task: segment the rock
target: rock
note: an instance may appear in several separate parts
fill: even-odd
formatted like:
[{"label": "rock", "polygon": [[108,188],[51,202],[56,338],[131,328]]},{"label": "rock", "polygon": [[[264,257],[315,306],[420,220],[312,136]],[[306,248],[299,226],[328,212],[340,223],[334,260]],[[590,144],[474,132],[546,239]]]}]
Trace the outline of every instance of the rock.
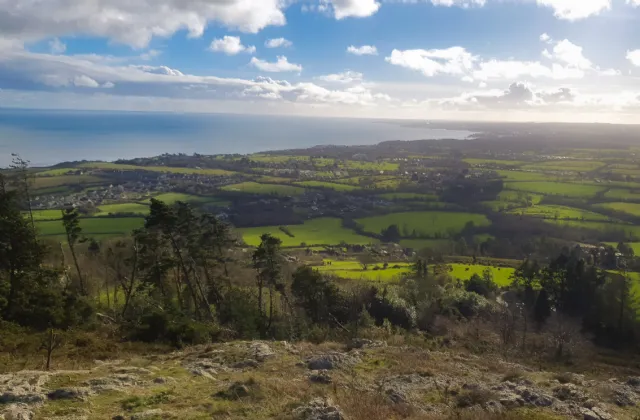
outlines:
[{"label": "rock", "polygon": [[131,416],[131,420],[140,420],[149,418],[154,417],[163,416],[165,413],[160,409],[150,409],[152,410],[147,410],[133,415]]},{"label": "rock", "polygon": [[640,377],[629,377],[626,383],[631,386],[635,387],[639,387],[640,385]]},{"label": "rock", "polygon": [[263,362],[267,359],[273,357],[276,353],[272,350],[270,346],[262,342],[252,342],[249,348],[249,352],[253,359],[257,360],[259,362]]},{"label": "rock", "polygon": [[240,362],[238,362],[232,365],[232,368],[237,369],[254,368],[258,368],[259,366],[259,362],[255,360],[251,359],[247,359]]},{"label": "rock", "polygon": [[360,359],[345,353],[335,352],[331,352],[326,354],[315,356],[307,360],[307,367],[312,370],[331,370],[337,368],[350,367],[360,362]]},{"label": "rock", "polygon": [[364,349],[375,348],[386,347],[387,343],[383,341],[364,339],[360,338],[356,338],[351,341],[349,345],[349,349]]},{"label": "rock", "polygon": [[321,371],[316,371],[310,374],[308,378],[312,382],[322,384],[328,384],[332,383],[332,379],[328,372],[329,371],[323,370]]},{"label": "rock", "polygon": [[408,401],[407,400],[406,396],[396,390],[390,389],[389,388],[386,392],[387,398],[392,402],[396,404],[406,403]]},{"label": "rock", "polygon": [[335,406],[331,399],[316,398],[308,403],[307,405],[295,409],[293,413],[294,417],[299,420],[344,420],[345,418],[339,407]]},{"label": "rock", "polygon": [[571,384],[564,384],[553,389],[553,395],[557,398],[563,401],[585,401],[588,399],[575,385]]},{"label": "rock", "polygon": [[237,398],[241,398],[249,396],[250,392],[249,388],[245,385],[240,383],[235,383],[229,388],[228,392],[230,395],[234,395]]},{"label": "rock", "polygon": [[600,417],[592,411],[586,408],[582,408],[581,411],[581,416],[582,414],[584,420],[600,420]]},{"label": "rock", "polygon": [[148,369],[137,367],[119,367],[115,369],[114,368],[114,373],[121,374],[127,374],[144,375],[148,375],[153,373]]},{"label": "rock", "polygon": [[160,384],[175,383],[176,381],[174,378],[170,377],[157,377],[152,381],[156,384]]},{"label": "rock", "polygon": [[15,403],[22,404],[41,404],[45,399],[43,387],[49,378],[49,374],[40,372],[24,371],[11,374],[6,374],[0,375],[0,404],[11,404]]},{"label": "rock", "polygon": [[24,404],[12,404],[0,412],[0,414],[4,420],[31,420],[35,418],[34,413],[30,410],[28,406]]},{"label": "rock", "polygon": [[590,410],[597,415],[598,415],[600,420],[610,420],[613,418],[612,417],[607,411],[602,408],[598,407],[594,407]]},{"label": "rock", "polygon": [[136,375],[128,374],[115,374],[107,377],[90,379],[82,384],[89,387],[90,387],[92,392],[116,391],[120,391],[125,388],[135,386],[141,386],[146,384],[146,382],[139,379]]},{"label": "rock", "polygon": [[190,363],[186,367],[193,375],[200,376],[211,379],[218,375],[218,372],[223,372],[229,370],[226,367],[210,359],[199,359]]},{"label": "rock", "polygon": [[91,390],[88,388],[82,387],[84,388],[62,388],[52,391],[47,394],[48,399],[53,400],[84,400],[91,394]]},{"label": "rock", "polygon": [[525,405],[525,402],[519,395],[515,394],[508,394],[501,396],[499,399],[500,404],[508,408],[514,408],[521,407]]},{"label": "rock", "polygon": [[112,420],[126,420],[126,418],[122,415],[117,415],[112,417]]},{"label": "rock", "polygon": [[613,396],[613,402],[617,405],[621,407],[632,406],[636,406],[635,398],[636,400],[635,394],[631,391],[624,388],[614,389]]}]

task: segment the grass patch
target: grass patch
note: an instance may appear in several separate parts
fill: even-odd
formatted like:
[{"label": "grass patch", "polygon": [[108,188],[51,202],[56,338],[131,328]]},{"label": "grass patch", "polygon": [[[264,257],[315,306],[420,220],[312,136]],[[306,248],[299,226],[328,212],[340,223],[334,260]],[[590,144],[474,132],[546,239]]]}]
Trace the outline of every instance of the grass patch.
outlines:
[{"label": "grass patch", "polygon": [[65,175],[70,172],[77,171],[79,170],[76,168],[57,168],[59,169],[54,169],[44,170],[36,173],[35,175],[38,176],[60,176]]},{"label": "grass patch", "polygon": [[331,189],[337,191],[347,192],[349,191],[358,190],[359,188],[351,185],[319,181],[304,181],[300,182],[293,183],[302,187],[321,188]]},{"label": "grass patch", "polygon": [[505,182],[505,189],[535,193],[547,195],[558,195],[570,197],[582,197],[586,198],[593,197],[598,193],[606,190],[606,187],[601,187],[593,185],[588,185],[572,183],[554,182]]},{"label": "grass patch", "polygon": [[400,241],[400,245],[405,248],[410,248],[415,250],[419,250],[427,248],[436,249],[447,248],[451,248],[451,241],[447,239],[404,239]]},{"label": "grass patch", "polygon": [[597,207],[617,211],[626,213],[627,214],[640,217],[640,204],[627,203],[621,202],[617,202],[613,203],[609,203],[599,204],[594,207]]},{"label": "grass patch", "polygon": [[514,209],[509,211],[508,213],[533,217],[562,220],[577,220],[600,221],[609,221],[613,219],[601,214],[571,207],[556,205],[537,205],[531,207]]},{"label": "grass patch", "polygon": [[185,168],[176,167],[154,166],[145,166],[133,165],[119,164],[104,162],[92,162],[79,165],[78,168],[85,168],[120,171],[145,171],[178,174],[192,174],[214,176],[230,176],[238,173],[220,169],[207,169]]},{"label": "grass patch", "polygon": [[84,185],[91,184],[104,183],[108,181],[103,178],[89,175],[65,175],[61,176],[41,177],[35,177],[33,188],[37,190],[65,186]]},{"label": "grass patch", "polygon": [[377,196],[383,199],[395,201],[404,200],[430,201],[437,201],[437,196],[433,194],[411,193],[406,192],[402,193],[401,191],[397,193],[390,193],[378,194]]},{"label": "grass patch", "polygon": [[464,162],[474,166],[496,165],[497,166],[512,166],[514,167],[523,165],[528,162],[507,160],[491,159],[471,158],[462,159]]},{"label": "grass patch", "polygon": [[357,223],[362,224],[366,232],[379,233],[391,225],[397,225],[403,235],[408,236],[414,232],[420,235],[434,237],[446,237],[460,232],[468,222],[473,222],[475,226],[487,226],[491,224],[485,215],[471,213],[467,213],[427,211],[428,212],[413,212],[393,213],[381,216],[377,216],[357,219]]},{"label": "grass patch", "polygon": [[[80,219],[80,226],[83,230],[83,235],[90,237],[98,237],[100,238],[129,235],[135,229],[142,227],[144,223],[144,218],[137,218],[129,217],[127,218],[88,218]],[[54,237],[57,239],[66,239],[64,228],[61,221],[40,221],[36,223],[36,228],[40,236],[49,237]]]},{"label": "grass patch", "polygon": [[449,264],[450,270],[450,275],[455,278],[465,281],[469,280],[474,274],[482,276],[483,272],[487,269],[490,269],[493,275],[494,283],[501,287],[506,287],[510,285],[512,281],[512,276],[515,272],[515,268],[507,267],[500,267],[481,265],[453,264]]},{"label": "grass patch", "polygon": [[507,181],[523,182],[536,181],[556,181],[560,180],[560,177],[543,173],[538,172],[522,171],[502,170],[498,170],[497,173]]},{"label": "grass patch", "polygon": [[383,171],[387,172],[390,171],[397,171],[399,168],[399,164],[395,163],[387,162],[369,162],[349,160],[345,162],[344,167],[351,170],[374,171],[374,172]]},{"label": "grass patch", "polygon": [[343,227],[341,219],[335,218],[319,218],[306,221],[303,225],[290,225],[286,226],[287,230],[294,236],[292,237],[284,233],[279,226],[269,226],[237,229],[246,243],[251,246],[258,246],[260,243],[260,236],[266,232],[281,239],[284,247],[299,247],[303,243],[309,246],[314,245],[337,245],[343,242],[350,244],[360,244],[362,245],[379,242],[375,239],[357,234],[351,230]]},{"label": "grass patch", "polygon": [[551,170],[559,171],[566,171],[587,172],[596,170],[606,165],[607,164],[603,162],[584,160],[552,160],[554,161],[540,162],[534,164],[526,165],[521,168],[526,169]]},{"label": "grass patch", "polygon": [[614,188],[607,191],[604,195],[605,198],[614,199],[625,201],[640,201],[640,193],[625,189]]},{"label": "grass patch", "polygon": [[[344,261],[338,261],[326,260],[324,266],[316,267],[321,273],[346,279],[383,282],[388,282],[399,279],[411,271],[411,264],[405,262],[395,263],[389,263],[385,270],[383,263],[380,263],[368,265],[365,271],[360,263],[354,260]],[[331,265],[325,264],[330,261]]]},{"label": "grass patch", "polygon": [[[55,220],[60,220],[62,217],[62,211],[58,209],[53,209],[51,210],[35,210],[32,212],[34,221]],[[28,214],[26,211],[25,214],[28,218]]]},{"label": "grass patch", "polygon": [[155,199],[163,202],[168,205],[172,205],[179,201],[191,203],[204,203],[214,201],[217,199],[214,197],[206,197],[187,194],[181,193],[164,193],[154,197]]},{"label": "grass patch", "polygon": [[271,195],[290,196],[303,194],[306,190],[296,186],[272,184],[263,184],[255,182],[244,182],[241,183],[229,185],[222,187],[222,190],[233,192],[240,192],[248,194]]},{"label": "grass patch", "polygon": [[615,233],[624,232],[628,239],[636,240],[640,239],[640,226],[635,226],[627,224],[586,221],[560,220],[554,220],[546,219],[545,222],[561,226],[592,230],[604,233],[609,233],[607,232]]},{"label": "grass patch", "polygon": [[135,203],[120,203],[122,204],[117,204],[101,205],[98,210],[98,212],[93,216],[107,216],[111,214],[123,213],[127,213],[145,215],[149,213],[149,206],[143,204]]}]

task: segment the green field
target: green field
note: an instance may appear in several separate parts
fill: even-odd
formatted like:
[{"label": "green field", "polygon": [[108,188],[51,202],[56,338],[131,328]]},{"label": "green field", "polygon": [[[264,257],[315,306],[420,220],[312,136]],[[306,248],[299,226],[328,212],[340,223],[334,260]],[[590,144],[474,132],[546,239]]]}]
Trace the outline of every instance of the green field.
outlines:
[{"label": "green field", "polygon": [[[83,230],[83,234],[87,237],[99,237],[101,238],[113,236],[122,236],[129,235],[135,229],[142,227],[144,223],[144,218],[85,218],[80,220],[80,225]],[[50,237],[54,237],[61,240],[65,239],[65,232],[61,221],[41,221],[36,223],[36,228],[41,236]]]},{"label": "green field", "polygon": [[505,160],[489,159],[467,158],[462,160],[471,165],[477,166],[480,165],[490,165],[507,166],[511,166],[513,167],[523,165],[528,162],[518,161]]},{"label": "green field", "polygon": [[158,172],[180,174],[196,174],[212,176],[227,176],[234,175],[237,173],[220,169],[207,169],[185,168],[174,167],[154,166],[143,166],[119,164],[103,162],[91,162],[89,163],[84,163],[78,166],[80,168],[85,168],[109,170],[132,171],[143,171]]},{"label": "green field", "polygon": [[552,160],[554,161],[540,162],[524,166],[523,169],[553,170],[556,171],[564,171],[587,172],[596,170],[606,165],[604,162],[585,160]]},{"label": "green field", "polygon": [[412,193],[402,192],[396,193],[390,193],[378,194],[378,197],[388,200],[402,200],[433,201],[437,201],[437,196],[433,194]]},{"label": "green field", "polygon": [[240,192],[250,194],[271,195],[290,196],[303,194],[306,190],[302,188],[294,186],[273,184],[262,184],[254,182],[244,182],[242,183],[229,185],[222,187],[222,190],[233,192]]},{"label": "green field", "polygon": [[359,188],[351,185],[335,183],[331,182],[315,181],[304,181],[300,182],[296,182],[293,184],[304,187],[319,188],[323,188],[332,189],[336,191],[346,192],[356,190],[360,189]]},{"label": "green field", "polygon": [[389,263],[388,268],[384,269],[383,263],[378,263],[367,266],[367,270],[363,270],[362,266],[359,262],[354,260],[346,261],[331,261],[331,265],[328,265],[328,259],[323,266],[315,267],[321,273],[347,279],[383,282],[388,282],[399,279],[411,271],[411,264],[406,262],[394,263]]},{"label": "green field", "polygon": [[513,209],[507,213],[548,219],[569,220],[608,221],[612,219],[607,216],[593,212],[571,207],[556,205],[537,205],[532,207]]},{"label": "green field", "polygon": [[400,241],[400,245],[404,248],[410,248],[417,251],[423,249],[428,248],[436,250],[443,249],[452,249],[452,241],[445,239],[404,239]]},{"label": "green field", "polygon": [[618,189],[614,188],[606,192],[604,195],[605,198],[622,200],[625,201],[640,201],[640,192],[633,192],[629,190],[625,189]]},{"label": "green field", "polygon": [[491,269],[495,283],[502,288],[510,285],[512,281],[512,275],[516,272],[514,268],[477,265],[453,264],[448,264],[451,268],[450,275],[455,278],[465,281],[469,280],[472,275],[477,274],[481,276],[486,268]]},{"label": "green field", "polygon": [[260,242],[260,236],[265,233],[269,233],[281,239],[284,247],[299,247],[303,243],[309,246],[314,245],[337,245],[344,241],[349,244],[357,244],[364,245],[379,242],[372,238],[359,235],[349,229],[342,227],[342,221],[337,218],[319,218],[306,221],[303,225],[290,225],[285,227],[295,236],[292,237],[286,234],[276,226],[272,226],[245,228],[237,229],[246,243],[251,246],[257,246]]},{"label": "green field", "polygon": [[66,174],[69,172],[79,170],[76,168],[59,168],[57,169],[51,169],[38,172],[34,175],[41,177],[39,176],[61,176]]},{"label": "green field", "polygon": [[624,232],[628,239],[630,238],[640,240],[640,226],[635,226],[626,224],[618,223],[595,222],[589,221],[556,220],[545,219],[544,222],[558,225],[591,230],[602,232]]},{"label": "green field", "polygon": [[597,204],[596,207],[627,213],[627,214],[640,217],[640,204],[627,203],[621,202],[616,202],[610,203]]},{"label": "green field", "polygon": [[187,194],[181,193],[165,193],[152,197],[157,200],[161,201],[168,205],[172,205],[179,201],[193,203],[205,203],[209,202],[216,201],[216,198],[212,196],[210,197],[206,197]]},{"label": "green field", "polygon": [[254,162],[267,163],[285,163],[291,161],[310,161],[310,156],[298,156],[282,155],[260,154],[254,154],[252,155],[248,155],[247,158]]},{"label": "green field", "polygon": [[375,172],[382,171],[386,172],[393,171],[397,171],[399,168],[399,164],[395,163],[387,162],[366,162],[349,160],[345,162],[344,168],[345,167],[350,170],[377,171]]},{"label": "green field", "polygon": [[600,187],[593,185],[588,185],[571,183],[555,182],[505,182],[505,189],[543,194],[548,195],[560,195],[570,197],[593,197],[598,193],[606,190],[606,187]]},{"label": "green field", "polygon": [[[640,242],[624,242],[633,249],[634,253],[636,256],[640,256]],[[615,248],[617,248],[618,243],[616,242],[607,242],[604,244],[611,246]]]},{"label": "green field", "polygon": [[149,206],[143,204],[135,203],[123,203],[119,204],[114,204],[102,205],[98,208],[98,212],[93,216],[108,216],[109,214],[124,213],[130,213],[143,215],[147,215],[149,212]]},{"label": "green field", "polygon": [[490,225],[490,221],[484,215],[471,213],[445,212],[431,211],[433,212],[411,212],[393,213],[381,216],[369,217],[355,220],[363,226],[365,231],[377,234],[391,225],[397,225],[402,233],[406,231],[411,233],[415,230],[417,234],[424,236],[433,237],[439,236],[446,237],[451,234],[455,234],[460,232],[468,222],[472,222],[477,226],[486,226]]},{"label": "green field", "polygon": [[[35,221],[50,220],[60,220],[62,217],[62,211],[58,209],[53,210],[34,210],[32,213]],[[28,217],[27,213],[24,214]]]},{"label": "green field", "polygon": [[61,176],[41,177],[35,177],[33,188],[37,190],[63,186],[82,185],[89,184],[104,183],[108,181],[104,178],[88,175],[65,175]]},{"label": "green field", "polygon": [[538,172],[517,171],[509,170],[498,170],[497,173],[502,177],[509,181],[523,182],[534,181],[554,181],[558,180],[558,176],[551,175]]}]

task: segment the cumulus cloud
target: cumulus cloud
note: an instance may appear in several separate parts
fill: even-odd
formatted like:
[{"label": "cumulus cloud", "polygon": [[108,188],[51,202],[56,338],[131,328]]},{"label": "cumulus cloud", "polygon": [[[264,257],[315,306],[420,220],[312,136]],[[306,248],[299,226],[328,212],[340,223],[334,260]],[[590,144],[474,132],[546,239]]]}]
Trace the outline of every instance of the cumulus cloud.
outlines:
[{"label": "cumulus cloud", "polygon": [[626,3],[629,4],[630,4],[635,7],[638,6],[640,6],[640,0],[626,0]]},{"label": "cumulus cloud", "polygon": [[216,52],[222,52],[228,55],[236,55],[240,53],[246,53],[253,54],[256,50],[255,46],[246,46],[242,44],[240,38],[235,36],[225,36],[221,39],[214,39],[210,45],[209,50]]},{"label": "cumulus cloud", "polygon": [[544,33],[539,36],[540,41],[547,43],[551,43],[552,42],[552,38],[546,33]]},{"label": "cumulus cloud", "polygon": [[580,20],[600,13],[611,8],[611,0],[536,0],[538,5],[552,8],[555,16],[560,19],[569,20]]},{"label": "cumulus cloud", "polygon": [[555,45],[552,53],[547,52],[547,57],[558,61],[571,67],[572,67],[584,70],[591,68],[593,64],[583,54],[583,48],[574,44],[568,40],[564,39]]},{"label": "cumulus cloud", "polygon": [[347,53],[348,53],[360,56],[367,55],[378,55],[378,51],[376,46],[365,45],[358,47],[352,45],[347,48]]},{"label": "cumulus cloud", "polygon": [[344,72],[335,74],[330,74],[317,77],[317,79],[322,81],[334,83],[341,83],[346,84],[356,82],[361,82],[363,79],[363,74],[358,72],[350,71],[349,70]]},{"label": "cumulus cloud", "polygon": [[147,61],[151,60],[160,56],[162,53],[161,51],[153,49],[150,50],[140,55],[140,59]]},{"label": "cumulus cloud", "polygon": [[279,47],[287,48],[292,46],[293,44],[292,42],[284,38],[277,38],[273,39],[270,39],[265,42],[265,46],[268,48],[281,48]]},{"label": "cumulus cloud", "polygon": [[181,71],[164,66],[157,66],[135,65],[130,66],[130,67],[138,69],[146,73],[163,75],[174,76],[183,76],[183,73]]},{"label": "cumulus cloud", "polygon": [[57,38],[53,38],[49,43],[50,51],[55,54],[61,54],[65,52],[67,47],[66,46],[66,45]]},{"label": "cumulus cloud", "polygon": [[321,0],[320,5],[320,10],[325,10],[332,7],[335,18],[339,20],[350,17],[354,17],[358,18],[371,16],[377,12],[380,7],[380,3],[375,0]]},{"label": "cumulus cloud", "polygon": [[627,51],[626,58],[628,60],[635,66],[636,66],[640,67],[640,49],[636,49],[638,50]]},{"label": "cumulus cloud", "polygon": [[209,23],[213,22],[246,32],[255,33],[268,26],[274,25],[279,26],[284,25],[286,21],[283,11],[286,3],[280,0],[93,0],[64,0],[30,1],[0,0],[0,36],[25,40],[31,40],[76,34],[103,37],[136,47],[145,47],[153,37],[169,37],[181,30],[186,30],[191,37],[200,37]]},{"label": "cumulus cloud", "polygon": [[440,74],[457,75],[464,74],[472,69],[476,58],[462,47],[453,47],[446,49],[440,49],[424,50],[420,49],[403,51],[394,49],[389,57],[384,59],[391,64],[407,68],[421,72],[424,76],[431,77]]},{"label": "cumulus cloud", "polygon": [[292,63],[289,62],[286,56],[278,56],[276,62],[269,62],[253,57],[249,64],[260,70],[266,72],[301,72],[303,68],[301,65]]}]

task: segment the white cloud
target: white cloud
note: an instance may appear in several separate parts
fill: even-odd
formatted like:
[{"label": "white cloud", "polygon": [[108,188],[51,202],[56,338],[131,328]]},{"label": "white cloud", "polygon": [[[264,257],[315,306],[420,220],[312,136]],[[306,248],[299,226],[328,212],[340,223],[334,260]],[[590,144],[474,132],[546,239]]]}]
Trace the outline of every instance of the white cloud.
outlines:
[{"label": "white cloud", "polygon": [[393,50],[390,56],[385,58],[386,61],[394,65],[403,67],[418,71],[428,77],[430,77],[440,74],[457,75],[466,73],[472,69],[476,58],[462,47],[453,47],[446,49],[423,50],[419,49],[413,50]]},{"label": "white cloud", "polygon": [[569,20],[577,20],[600,14],[602,12],[611,8],[611,0],[536,0],[538,5],[552,8],[556,17],[560,19]]},{"label": "white cloud", "polygon": [[[483,6],[486,4],[486,0],[429,0],[433,5],[450,7],[455,6],[461,7],[478,6]],[[411,3],[417,0],[406,0],[403,2]]]},{"label": "white cloud", "polygon": [[65,52],[67,47],[66,46],[66,45],[57,38],[53,38],[49,43],[50,51],[55,54],[61,54]]},{"label": "white cloud", "polygon": [[115,87],[115,84],[111,82],[105,82],[101,87],[106,89],[110,89]]},{"label": "white cloud", "polygon": [[163,75],[172,76],[183,76],[184,74],[178,70],[170,68],[166,66],[155,66],[138,65],[129,67],[135,68],[142,71],[146,73]]},{"label": "white cloud", "polygon": [[626,0],[626,3],[629,4],[630,4],[635,7],[638,6],[640,6],[640,0]]},{"label": "white cloud", "polygon": [[285,24],[286,20],[283,11],[287,3],[280,0],[135,0],[60,0],[32,1],[0,0],[0,37],[17,38],[26,41],[52,37],[78,34],[103,37],[139,48],[146,46],[153,37],[169,37],[181,30],[186,30],[191,37],[200,37],[209,23],[213,22],[246,32],[256,33],[266,27],[273,25],[280,26]]},{"label": "white cloud", "polygon": [[335,74],[330,74],[317,77],[317,79],[322,81],[334,83],[341,83],[346,84],[356,82],[361,82],[363,79],[363,74],[358,72],[350,71],[344,71],[346,72]]},{"label": "white cloud", "polygon": [[292,42],[284,38],[277,38],[273,39],[270,39],[265,42],[265,46],[268,48],[281,48],[279,47],[287,48],[292,46],[293,44]]},{"label": "white cloud", "polygon": [[556,60],[571,67],[585,70],[592,67],[592,62],[583,56],[583,48],[574,44],[566,39],[559,42],[553,47],[553,53],[549,53],[547,50],[545,55],[549,58]]},{"label": "white cloud", "polygon": [[551,43],[552,42],[552,38],[546,33],[544,33],[539,36],[540,41],[547,43]]},{"label": "white cloud", "polygon": [[638,50],[627,51],[626,58],[628,60],[635,66],[636,66],[640,67],[640,49],[636,49]]},{"label": "white cloud", "polygon": [[140,59],[147,61],[151,60],[160,56],[162,53],[161,51],[153,49],[150,50],[140,55]]},{"label": "white cloud", "polygon": [[320,9],[322,11],[327,9],[330,4],[332,6],[335,18],[339,20],[350,17],[367,17],[376,13],[380,7],[380,3],[375,0],[321,0]]},{"label": "white cloud", "polygon": [[378,55],[378,51],[376,46],[365,45],[358,47],[352,45],[347,48],[348,53],[360,56],[365,55]]},{"label": "white cloud", "polygon": [[249,63],[258,69],[265,72],[301,72],[303,68],[298,64],[290,63],[286,56],[278,56],[276,63],[269,62],[253,57]]},{"label": "white cloud", "polygon": [[242,44],[240,38],[235,36],[225,36],[221,39],[214,39],[210,45],[209,50],[216,52],[222,52],[228,55],[236,55],[240,53],[246,53],[253,54],[256,50],[255,46],[246,46]]}]

